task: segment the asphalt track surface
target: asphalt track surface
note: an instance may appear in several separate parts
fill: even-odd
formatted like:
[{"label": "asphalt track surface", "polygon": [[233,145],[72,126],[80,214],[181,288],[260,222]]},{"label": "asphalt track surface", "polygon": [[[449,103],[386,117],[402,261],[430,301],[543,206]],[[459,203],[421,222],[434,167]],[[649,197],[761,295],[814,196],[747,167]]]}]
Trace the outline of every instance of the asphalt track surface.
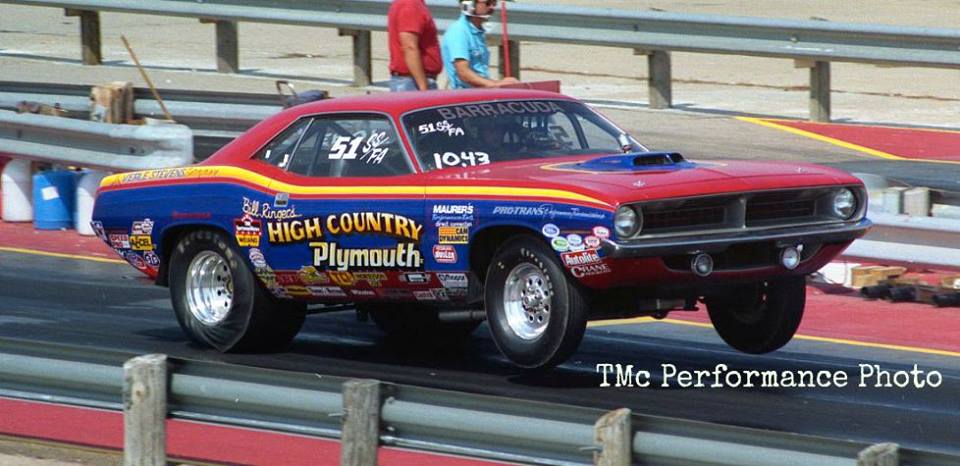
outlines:
[{"label": "asphalt track surface", "polygon": [[[510,397],[607,408],[628,407],[639,413],[871,442],[895,441],[905,446],[960,454],[960,357],[852,346],[834,343],[796,340],[780,351],[766,356],[743,355],[728,348],[709,328],[659,323],[596,327],[590,329],[580,349],[569,362],[547,374],[531,375],[517,370],[498,354],[484,326],[458,348],[441,350],[415,349],[389,344],[372,324],[357,322],[352,312],[311,316],[290,349],[282,353],[224,355],[188,342],[176,323],[166,289],[153,286],[128,265],[0,251],[0,336],[143,353],[160,352],[177,357],[351,377],[375,378],[386,381]],[[665,362],[687,370],[712,369],[720,363],[741,370],[841,370],[847,372],[852,383],[844,388],[687,389],[659,387],[658,373]],[[941,372],[943,381],[939,388],[856,388],[861,363],[881,365],[885,370],[910,370],[915,363],[923,370]],[[651,371],[652,388],[599,388],[603,378],[595,371],[597,363],[633,364],[636,370]]]}]

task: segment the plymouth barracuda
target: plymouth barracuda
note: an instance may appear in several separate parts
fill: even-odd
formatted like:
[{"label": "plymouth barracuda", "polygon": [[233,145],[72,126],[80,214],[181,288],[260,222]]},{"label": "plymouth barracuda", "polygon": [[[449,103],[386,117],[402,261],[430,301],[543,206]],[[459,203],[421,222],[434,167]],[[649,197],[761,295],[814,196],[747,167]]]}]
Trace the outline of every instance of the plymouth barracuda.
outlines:
[{"label": "plymouth barracuda", "polygon": [[784,346],[796,332],[805,307],[805,276],[822,267],[868,230],[866,190],[858,179],[842,171],[812,164],[721,160],[690,161],[678,153],[651,151],[597,112],[573,98],[540,91],[507,89],[388,94],[327,100],[297,106],[269,117],[198,165],[111,175],[103,181],[96,201],[93,225],[99,236],[134,267],[169,289],[178,321],[189,338],[223,351],[254,351],[281,348],[293,341],[309,308],[353,308],[392,337],[424,341],[462,339],[486,319],[497,347],[514,364],[532,370],[562,363],[577,349],[589,320],[636,316],[664,317],[671,311],[705,308],[717,332],[730,346],[747,353],[766,353]]}]

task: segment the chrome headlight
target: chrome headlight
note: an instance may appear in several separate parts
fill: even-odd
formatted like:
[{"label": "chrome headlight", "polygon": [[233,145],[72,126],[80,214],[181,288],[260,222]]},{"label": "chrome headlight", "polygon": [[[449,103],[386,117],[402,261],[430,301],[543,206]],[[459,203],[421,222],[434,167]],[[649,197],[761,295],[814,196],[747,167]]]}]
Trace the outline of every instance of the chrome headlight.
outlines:
[{"label": "chrome headlight", "polygon": [[832,213],[837,217],[844,220],[849,220],[857,212],[857,199],[853,192],[850,189],[844,188],[835,192],[832,198]]},{"label": "chrome headlight", "polygon": [[642,217],[636,208],[626,206],[622,206],[617,211],[615,217],[615,228],[618,238],[625,239],[635,235],[642,229]]}]

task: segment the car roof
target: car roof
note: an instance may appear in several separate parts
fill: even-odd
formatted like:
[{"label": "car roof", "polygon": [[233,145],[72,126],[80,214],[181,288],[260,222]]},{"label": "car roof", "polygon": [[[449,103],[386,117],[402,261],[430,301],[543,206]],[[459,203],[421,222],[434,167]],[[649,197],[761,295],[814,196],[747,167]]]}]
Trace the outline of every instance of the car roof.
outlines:
[{"label": "car roof", "polygon": [[522,89],[466,89],[462,90],[452,90],[417,92],[418,91],[381,93],[324,100],[299,105],[289,110],[295,117],[322,112],[343,111],[383,112],[398,115],[414,110],[433,107],[485,101],[528,99],[547,99],[576,100],[561,94],[545,91]]}]

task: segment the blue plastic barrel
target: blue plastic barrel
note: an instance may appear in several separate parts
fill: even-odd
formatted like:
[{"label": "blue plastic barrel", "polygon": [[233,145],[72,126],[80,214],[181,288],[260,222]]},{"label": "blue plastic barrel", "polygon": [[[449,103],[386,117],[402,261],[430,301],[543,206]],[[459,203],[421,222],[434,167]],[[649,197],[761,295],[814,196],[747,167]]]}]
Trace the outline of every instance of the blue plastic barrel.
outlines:
[{"label": "blue plastic barrel", "polygon": [[33,178],[34,226],[38,229],[62,229],[73,228],[73,222],[76,185],[76,173],[68,170],[52,170],[36,173]]}]

